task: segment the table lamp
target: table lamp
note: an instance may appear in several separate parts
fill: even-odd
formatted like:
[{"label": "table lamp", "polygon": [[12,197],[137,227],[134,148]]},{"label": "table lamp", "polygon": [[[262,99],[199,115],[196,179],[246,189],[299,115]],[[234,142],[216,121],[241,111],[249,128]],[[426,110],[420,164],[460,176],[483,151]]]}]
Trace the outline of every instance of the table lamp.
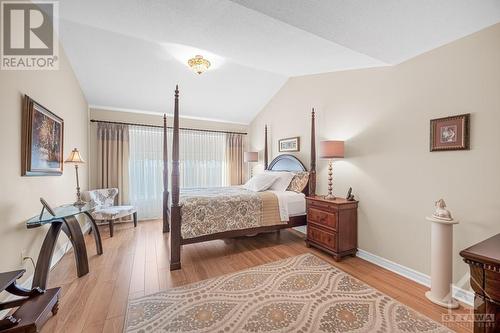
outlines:
[{"label": "table lamp", "polygon": [[81,200],[80,188],[79,184],[78,165],[81,164],[85,163],[80,154],[79,150],[75,147],[71,152],[69,157],[65,160],[65,163],[73,163],[75,166],[76,176],[76,180],[77,188],[76,186],[77,193],[76,191],[77,201],[73,204],[76,206],[80,206],[85,205],[85,202]]},{"label": "table lamp", "polygon": [[320,141],[320,157],[329,160],[328,177],[328,193],[325,197],[325,199],[331,200],[335,199],[335,197],[332,192],[333,192],[333,158],[344,158],[344,141],[326,140],[328,141]]},{"label": "table lamp", "polygon": [[[249,163],[258,162],[258,152],[245,152],[244,155],[244,162]],[[253,174],[253,170],[250,166],[250,176],[251,178]]]}]

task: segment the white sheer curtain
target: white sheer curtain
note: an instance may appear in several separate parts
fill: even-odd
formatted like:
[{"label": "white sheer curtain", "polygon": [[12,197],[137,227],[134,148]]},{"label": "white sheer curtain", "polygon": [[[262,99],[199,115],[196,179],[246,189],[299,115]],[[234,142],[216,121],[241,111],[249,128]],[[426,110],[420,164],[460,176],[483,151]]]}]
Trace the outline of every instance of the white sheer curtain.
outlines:
[{"label": "white sheer curtain", "polygon": [[[186,130],[181,130],[179,135],[180,173],[180,185],[182,188],[205,187],[218,187],[228,185],[227,180],[228,168],[226,160],[226,133],[207,132]],[[169,142],[172,142],[169,135]]]},{"label": "white sheer curtain", "polygon": [[129,143],[130,147],[129,158],[129,197],[131,204],[138,208],[138,218],[143,219],[150,219],[162,217],[163,165],[163,132],[161,128],[157,128],[140,126],[129,126]]},{"label": "white sheer curtain", "polygon": [[[129,195],[131,204],[138,208],[138,218],[145,219],[159,218],[162,216],[163,166],[163,129],[159,128],[139,126],[129,126],[130,146],[129,169]],[[228,185],[228,164],[226,160],[226,134],[222,133],[195,131],[191,130],[181,130],[179,135],[180,145],[180,184],[181,188],[200,187],[219,187]],[[171,164],[172,142],[172,130],[168,129],[167,133],[169,160],[169,178],[172,168]]]}]

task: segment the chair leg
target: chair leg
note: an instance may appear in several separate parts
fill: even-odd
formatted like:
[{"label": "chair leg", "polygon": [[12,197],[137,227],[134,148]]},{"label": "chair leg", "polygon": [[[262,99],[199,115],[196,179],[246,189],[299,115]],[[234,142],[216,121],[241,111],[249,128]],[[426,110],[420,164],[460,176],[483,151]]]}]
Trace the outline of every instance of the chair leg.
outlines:
[{"label": "chair leg", "polygon": [[109,221],[110,237],[113,237],[114,233],[114,220],[109,220],[108,223]]},{"label": "chair leg", "polygon": [[134,227],[137,227],[137,212],[135,212],[134,211],[133,216]]}]

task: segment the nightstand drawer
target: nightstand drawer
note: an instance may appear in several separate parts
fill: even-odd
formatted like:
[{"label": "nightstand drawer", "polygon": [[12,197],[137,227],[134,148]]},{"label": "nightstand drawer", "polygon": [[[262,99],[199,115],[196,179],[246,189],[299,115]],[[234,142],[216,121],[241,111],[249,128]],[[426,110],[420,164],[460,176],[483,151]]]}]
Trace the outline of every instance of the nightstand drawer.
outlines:
[{"label": "nightstand drawer", "polygon": [[323,245],[328,248],[334,251],[336,250],[336,234],[332,232],[327,232],[321,229],[315,227],[311,224],[308,224],[307,229],[307,239],[311,241],[316,242]]},{"label": "nightstand drawer", "polygon": [[335,212],[326,212],[315,208],[309,207],[307,213],[308,221],[310,221],[336,230],[337,228],[337,220]]},{"label": "nightstand drawer", "polygon": [[318,209],[323,210],[330,210],[334,209],[334,205],[330,204],[330,203],[314,200],[307,200],[308,207],[309,206],[311,206]]}]

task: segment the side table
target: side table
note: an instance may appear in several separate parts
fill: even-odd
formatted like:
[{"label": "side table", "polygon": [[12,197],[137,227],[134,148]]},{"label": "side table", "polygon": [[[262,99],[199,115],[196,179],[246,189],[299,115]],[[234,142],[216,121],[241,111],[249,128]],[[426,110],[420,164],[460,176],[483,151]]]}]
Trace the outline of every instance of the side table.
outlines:
[{"label": "side table", "polygon": [[16,280],[24,274],[26,270],[19,270],[4,273],[0,273],[0,292],[5,291],[13,295],[23,297],[16,299],[0,303],[0,310],[4,310],[13,308],[17,308],[13,313],[0,320],[0,333],[16,333],[39,332],[41,327],[48,318],[50,311],[53,315],[57,314],[60,288],[54,288],[46,290],[36,288],[29,290],[22,288],[16,284]]},{"label": "side table", "polygon": [[84,214],[90,219],[92,231],[96,244],[97,254],[101,255],[103,252],[101,239],[98,227],[95,221],[90,214],[94,209],[94,205],[88,204],[81,206],[76,206],[72,204],[59,206],[53,209],[55,215],[46,212],[39,216],[33,217],[25,222],[28,229],[39,227],[46,224],[50,224],[50,227],[43,242],[38,259],[36,264],[32,286],[45,289],[46,287],[50,265],[57,239],[61,230],[66,234],[74,247],[74,251],[78,278],[89,272],[87,253],[85,243],[80,225],[76,217],[78,214]]}]

